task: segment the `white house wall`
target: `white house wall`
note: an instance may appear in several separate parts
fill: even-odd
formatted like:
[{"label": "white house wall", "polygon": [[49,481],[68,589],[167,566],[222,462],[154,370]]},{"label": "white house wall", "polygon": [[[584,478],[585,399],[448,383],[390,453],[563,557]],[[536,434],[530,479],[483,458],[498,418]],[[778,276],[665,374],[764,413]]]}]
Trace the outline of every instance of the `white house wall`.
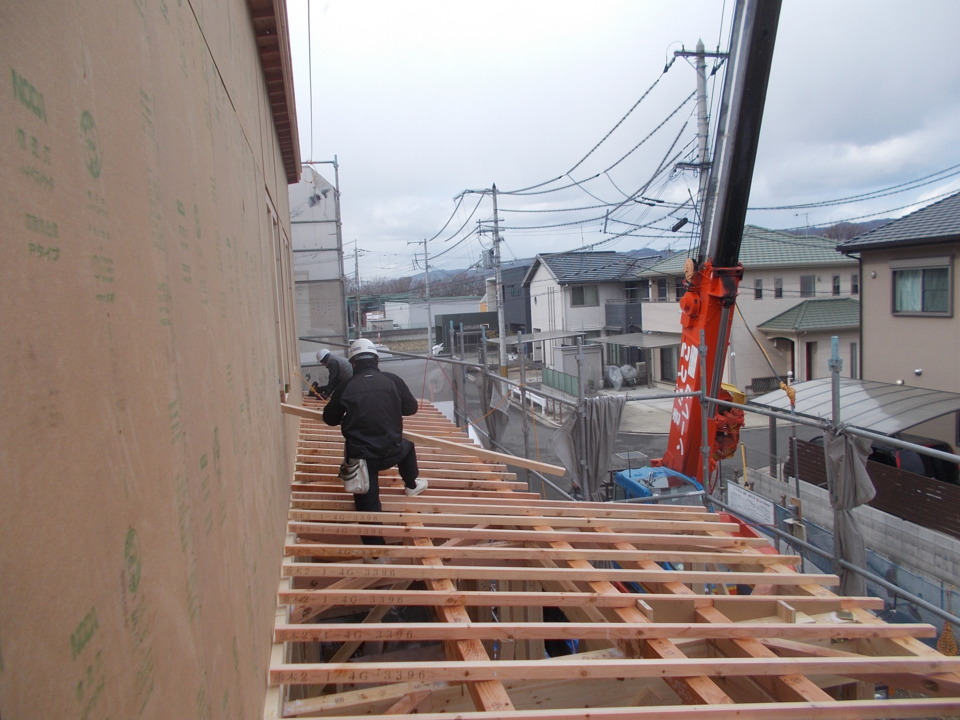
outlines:
[{"label": "white house wall", "polygon": [[[534,332],[563,331],[572,331],[599,334],[605,326],[605,306],[608,301],[624,302],[626,296],[623,282],[598,283],[598,304],[580,307],[571,307],[572,286],[558,284],[552,272],[544,264],[540,264],[530,282],[530,293],[531,321]],[[539,344],[535,351],[534,358],[550,363],[554,355],[553,349],[570,341],[558,340],[544,342],[544,356],[541,358]]]},{"label": "white house wall", "polygon": [[572,293],[573,287],[568,285],[562,287],[564,318],[563,325],[560,329],[575,331],[582,331],[586,333],[601,331],[605,325],[605,306],[608,301],[615,301],[624,302],[625,297],[624,282],[597,284],[599,301],[597,305],[572,307]]},{"label": "white house wall", "polygon": [[427,327],[429,317],[436,321],[437,316],[450,314],[465,313],[475,313],[480,311],[480,300],[474,297],[468,298],[446,298],[431,301],[428,315],[428,307],[426,301],[408,302],[384,302],[384,308],[385,316],[394,323],[405,329]]},{"label": "white house wall", "polygon": [[[530,284],[531,321],[534,332],[544,332],[562,329],[564,321],[561,289],[550,270],[541,263],[537,268]],[[540,356],[539,342],[534,349],[535,359],[548,360],[554,356],[552,348],[560,343],[549,342],[543,350],[546,358]]]}]

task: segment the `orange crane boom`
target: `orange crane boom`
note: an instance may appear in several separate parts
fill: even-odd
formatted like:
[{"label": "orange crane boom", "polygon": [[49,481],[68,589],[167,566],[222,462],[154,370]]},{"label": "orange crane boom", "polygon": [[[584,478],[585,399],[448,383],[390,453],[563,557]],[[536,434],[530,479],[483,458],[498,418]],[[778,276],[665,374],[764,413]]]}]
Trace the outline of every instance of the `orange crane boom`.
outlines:
[{"label": "orange crane boom", "polygon": [[687,395],[675,398],[667,447],[664,457],[651,463],[707,484],[718,459],[730,456],[736,448],[743,419],[742,410],[717,409],[716,403],[704,403],[689,393],[704,393],[709,398],[724,398],[721,385],[738,287],[744,269],[738,260],[781,4],[779,0],[741,0],[736,8],[730,45],[730,63],[725,76],[715,150],[706,194],[698,257],[688,259],[685,271],[686,291],[680,302],[682,328],[676,391]]}]

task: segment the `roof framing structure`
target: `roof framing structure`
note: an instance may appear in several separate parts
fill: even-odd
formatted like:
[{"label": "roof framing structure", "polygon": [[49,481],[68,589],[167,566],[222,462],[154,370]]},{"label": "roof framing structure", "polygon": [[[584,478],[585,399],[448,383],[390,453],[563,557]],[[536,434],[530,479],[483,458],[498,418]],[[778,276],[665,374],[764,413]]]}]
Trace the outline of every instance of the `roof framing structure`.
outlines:
[{"label": "roof framing structure", "polygon": [[[382,513],[358,514],[336,475],[344,448],[339,430],[302,417],[264,718],[345,717],[416,713],[418,718],[647,718],[885,718],[930,717],[960,709],[960,658],[945,657],[918,640],[935,634],[933,626],[887,624],[872,613],[883,606],[880,598],[839,596],[831,591],[836,576],[798,573],[800,557],[779,553],[729,515],[694,506],[652,506],[543,500],[501,462],[476,456],[466,435],[426,402],[418,414],[405,420],[405,429],[455,443],[460,448],[417,446],[419,465],[430,489],[416,498],[405,497],[396,469],[381,472]],[[877,683],[905,693],[902,699],[874,699]],[[386,546],[361,545],[360,533],[384,537]],[[556,652],[557,642],[577,641],[574,653]]]}]

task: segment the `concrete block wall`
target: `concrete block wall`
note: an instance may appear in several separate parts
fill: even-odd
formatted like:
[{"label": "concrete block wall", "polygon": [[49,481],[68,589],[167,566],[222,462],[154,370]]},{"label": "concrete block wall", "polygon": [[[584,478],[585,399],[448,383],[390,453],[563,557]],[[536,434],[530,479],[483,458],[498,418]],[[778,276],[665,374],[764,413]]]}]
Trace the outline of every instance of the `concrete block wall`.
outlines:
[{"label": "concrete block wall", "polygon": [[[960,540],[901,519],[867,506],[861,506],[855,512],[867,548],[920,575],[957,587],[957,579],[960,575]],[[828,529],[833,528],[833,514],[827,490],[800,481],[801,512],[804,518]],[[783,504],[785,498],[796,497],[796,485],[793,481],[783,482],[762,471],[750,470],[748,476],[754,491],[772,501]]]}]

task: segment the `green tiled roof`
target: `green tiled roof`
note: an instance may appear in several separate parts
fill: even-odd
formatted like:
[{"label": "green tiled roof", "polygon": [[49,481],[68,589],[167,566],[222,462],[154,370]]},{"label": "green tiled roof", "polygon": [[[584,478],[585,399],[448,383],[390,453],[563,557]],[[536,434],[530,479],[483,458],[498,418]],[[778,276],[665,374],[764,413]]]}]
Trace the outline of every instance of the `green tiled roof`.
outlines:
[{"label": "green tiled roof", "polygon": [[806,300],[758,325],[757,329],[765,332],[776,331],[788,331],[792,332],[850,328],[857,328],[860,323],[860,302],[852,298],[825,298]]},{"label": "green tiled roof", "polygon": [[[739,259],[746,269],[763,267],[813,266],[815,265],[845,263],[856,266],[856,261],[839,253],[836,241],[816,236],[796,236],[786,233],[748,225],[744,227]],[[653,277],[665,275],[682,275],[684,263],[687,257],[696,255],[696,249],[678,254],[645,268],[638,273],[638,277]]]}]

